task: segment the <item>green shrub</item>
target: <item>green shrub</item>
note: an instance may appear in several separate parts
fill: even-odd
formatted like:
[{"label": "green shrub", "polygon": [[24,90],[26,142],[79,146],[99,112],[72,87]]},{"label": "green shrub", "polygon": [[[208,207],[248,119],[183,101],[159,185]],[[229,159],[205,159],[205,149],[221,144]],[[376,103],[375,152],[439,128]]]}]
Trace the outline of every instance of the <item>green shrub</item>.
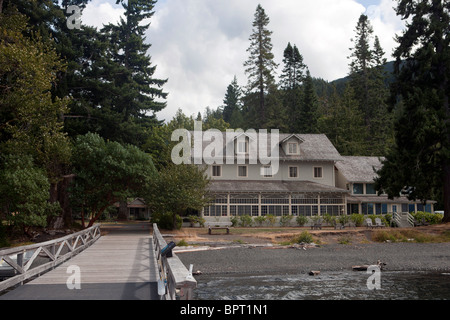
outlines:
[{"label": "green shrub", "polygon": [[249,215],[242,215],[244,216],[240,216],[240,226],[243,227],[248,227],[252,226],[253,221],[251,216]]},{"label": "green shrub", "polygon": [[184,240],[186,239],[181,239],[176,245],[180,247],[182,247],[184,246],[185,247],[190,245]]},{"label": "green shrub", "polygon": [[257,216],[259,217],[255,217],[254,220],[254,222],[258,225],[256,226],[260,226],[261,227],[264,223],[266,221],[266,217],[264,216]]},{"label": "green shrub", "polygon": [[238,226],[239,221],[238,217],[234,216],[230,218],[230,222],[232,223],[232,227],[234,227]]},{"label": "green shrub", "polygon": [[191,216],[188,216],[191,227],[195,227],[193,226],[197,223],[201,226],[199,227],[204,227],[206,220],[202,217],[193,215],[189,215]]},{"label": "green shrub", "polygon": [[273,227],[274,226],[276,221],[276,217],[273,215],[267,215],[266,218],[266,220],[269,226]]},{"label": "green shrub", "polygon": [[351,244],[352,240],[353,239],[349,236],[343,236],[339,238],[338,239],[338,243],[341,244],[345,244],[343,245],[350,244]]},{"label": "green shrub", "polygon": [[293,216],[291,215],[285,215],[280,218],[280,226],[284,227],[288,226],[293,218]]},{"label": "green shrub", "polygon": [[308,222],[308,218],[306,216],[300,215],[296,217],[296,221],[298,225],[302,227]]},{"label": "green shrub", "polygon": [[313,242],[313,238],[311,234],[309,232],[305,231],[301,233],[295,240],[296,243],[311,243]]},{"label": "green shrub", "polygon": [[331,226],[335,226],[337,222],[337,217],[333,216],[329,214],[325,214],[327,215],[323,216],[324,222]]},{"label": "green shrub", "polygon": [[443,216],[442,214],[436,214],[425,212],[419,211],[416,213],[411,213],[411,214],[414,218],[416,220],[419,222],[423,222],[421,221],[424,220],[428,223],[433,224],[437,224],[442,222]]},{"label": "green shrub", "polygon": [[343,215],[339,216],[337,220],[343,225],[347,224],[350,220],[350,216],[346,215]]},{"label": "green shrub", "polygon": [[152,223],[156,223],[157,224],[159,228],[169,230],[180,230],[182,226],[182,218],[178,215],[176,215],[176,221],[174,226],[173,215],[173,213],[169,212],[165,212],[167,213],[153,213],[152,218]]},{"label": "green shrub", "polygon": [[354,214],[350,215],[350,221],[351,221],[356,225],[354,226],[359,227],[363,226],[365,218],[363,214],[359,214],[353,213]]}]

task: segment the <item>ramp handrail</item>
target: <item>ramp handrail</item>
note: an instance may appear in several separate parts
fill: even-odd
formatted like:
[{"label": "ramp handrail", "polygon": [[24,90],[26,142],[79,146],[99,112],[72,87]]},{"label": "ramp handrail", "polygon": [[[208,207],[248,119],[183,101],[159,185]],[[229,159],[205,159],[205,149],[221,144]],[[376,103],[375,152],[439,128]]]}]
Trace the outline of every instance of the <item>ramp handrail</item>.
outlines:
[{"label": "ramp handrail", "polygon": [[[12,268],[16,275],[12,277],[0,282],[0,292],[13,286],[22,283],[26,280],[54,268],[64,262],[83,251],[97,241],[100,237],[100,225],[98,224],[82,231],[53,240],[36,244],[0,250],[0,261],[3,261]],[[38,256],[50,258],[50,262],[45,263],[35,266],[31,266]],[[28,255],[29,259],[25,261]]]},{"label": "ramp handrail", "polygon": [[161,254],[161,250],[167,246],[167,243],[162,236],[156,224],[153,224],[153,236],[160,279],[163,283],[165,287],[165,294],[161,297],[167,300],[193,300],[193,291],[197,286],[197,281],[193,278],[191,273],[184,265],[178,257],[173,253],[171,258]]}]

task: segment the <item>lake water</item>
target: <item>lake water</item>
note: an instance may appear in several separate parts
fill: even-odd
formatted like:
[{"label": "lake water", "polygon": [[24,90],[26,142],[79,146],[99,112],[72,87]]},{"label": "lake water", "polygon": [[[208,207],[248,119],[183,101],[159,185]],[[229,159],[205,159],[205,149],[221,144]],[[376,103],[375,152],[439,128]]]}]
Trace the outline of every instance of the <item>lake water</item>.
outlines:
[{"label": "lake water", "polygon": [[313,277],[306,274],[294,275],[219,275],[204,275],[196,276],[198,287],[195,291],[197,300],[355,300],[450,300],[450,273],[412,272],[382,272],[379,279],[381,288],[377,290],[368,290],[367,282],[371,275],[364,272],[344,271],[342,272],[323,272],[318,276]]}]

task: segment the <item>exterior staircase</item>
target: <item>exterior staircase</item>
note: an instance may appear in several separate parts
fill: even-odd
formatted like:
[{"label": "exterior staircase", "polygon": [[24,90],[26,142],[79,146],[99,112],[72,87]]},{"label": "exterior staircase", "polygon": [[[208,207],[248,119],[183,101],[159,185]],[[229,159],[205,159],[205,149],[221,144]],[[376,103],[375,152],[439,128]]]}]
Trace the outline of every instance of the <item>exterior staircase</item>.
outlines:
[{"label": "exterior staircase", "polygon": [[393,220],[399,228],[407,228],[414,227],[414,219],[410,213],[406,212],[403,212],[399,213],[394,213],[393,216]]}]

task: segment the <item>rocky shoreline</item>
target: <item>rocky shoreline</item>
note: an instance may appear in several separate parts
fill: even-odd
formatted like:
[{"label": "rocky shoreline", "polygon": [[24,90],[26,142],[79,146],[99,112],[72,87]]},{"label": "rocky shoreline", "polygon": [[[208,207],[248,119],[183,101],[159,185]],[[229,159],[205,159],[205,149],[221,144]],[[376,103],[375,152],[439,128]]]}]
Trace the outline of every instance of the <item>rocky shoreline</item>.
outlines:
[{"label": "rocky shoreline", "polygon": [[383,268],[387,271],[429,271],[450,272],[450,243],[368,243],[366,244],[330,244],[314,247],[290,246],[282,247],[278,246],[250,245],[237,245],[226,247],[216,247],[215,250],[179,251],[177,255],[185,265],[194,264],[194,269],[204,274],[257,274],[270,273],[291,274],[308,273],[312,270],[327,271],[335,271],[352,270],[353,265],[375,265],[379,259],[387,265]]}]

